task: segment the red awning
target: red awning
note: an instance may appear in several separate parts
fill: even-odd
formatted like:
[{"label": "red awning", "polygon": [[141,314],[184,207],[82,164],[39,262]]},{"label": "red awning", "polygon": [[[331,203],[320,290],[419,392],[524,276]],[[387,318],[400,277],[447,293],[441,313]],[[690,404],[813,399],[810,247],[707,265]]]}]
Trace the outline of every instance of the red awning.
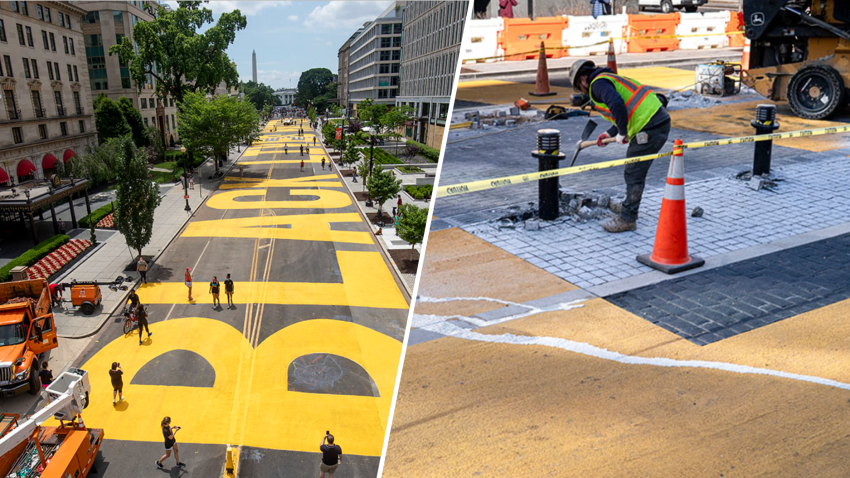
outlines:
[{"label": "red awning", "polygon": [[37,171],[36,167],[28,160],[22,160],[18,163],[17,170],[17,176],[27,176]]},{"label": "red awning", "polygon": [[54,166],[57,160],[57,158],[51,154],[47,153],[43,158],[42,163],[43,170],[52,169]]},{"label": "red awning", "polygon": [[8,181],[9,179],[8,175],[4,169],[0,168],[0,183],[4,183]]},{"label": "red awning", "polygon": [[78,155],[72,150],[69,149],[64,152],[63,157],[63,162],[65,163],[70,159]]}]

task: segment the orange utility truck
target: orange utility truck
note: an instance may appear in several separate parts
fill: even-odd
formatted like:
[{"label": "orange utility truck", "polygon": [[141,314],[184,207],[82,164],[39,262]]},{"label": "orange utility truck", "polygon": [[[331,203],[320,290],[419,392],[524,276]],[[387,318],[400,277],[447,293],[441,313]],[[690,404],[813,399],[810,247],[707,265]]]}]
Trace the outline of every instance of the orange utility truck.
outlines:
[{"label": "orange utility truck", "polygon": [[33,395],[37,394],[41,388],[39,377],[39,355],[58,346],[58,341],[51,306],[50,293],[45,279],[0,283],[0,396],[14,395],[26,391]]}]

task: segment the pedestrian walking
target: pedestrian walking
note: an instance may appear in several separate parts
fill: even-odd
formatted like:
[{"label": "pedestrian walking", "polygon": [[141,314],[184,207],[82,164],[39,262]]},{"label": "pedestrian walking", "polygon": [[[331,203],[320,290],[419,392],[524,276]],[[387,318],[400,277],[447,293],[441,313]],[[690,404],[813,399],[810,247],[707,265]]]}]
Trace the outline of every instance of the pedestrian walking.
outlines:
[{"label": "pedestrian walking", "polygon": [[591,0],[592,8],[592,15],[595,20],[600,16],[605,15],[610,15],[612,12],[612,8],[609,0]]},{"label": "pedestrian walking", "polygon": [[393,220],[395,231],[396,236],[398,236],[399,217],[400,216],[394,215],[393,218]]},{"label": "pedestrian walking", "polygon": [[517,6],[517,0],[500,0],[499,5],[500,7],[499,16],[503,18],[514,18],[513,10],[513,6]]},{"label": "pedestrian walking", "polygon": [[225,292],[227,297],[228,303],[229,308],[235,308],[232,297],[234,292],[234,283],[231,278],[231,275],[228,273],[224,282],[225,288]]},{"label": "pedestrian walking", "polygon": [[214,310],[220,307],[219,292],[220,294],[220,284],[215,275],[210,283],[209,293],[211,293],[213,297],[213,304],[212,309]]},{"label": "pedestrian walking", "polygon": [[392,211],[392,215],[394,216],[396,215],[397,207],[395,206],[393,206]]},{"label": "pedestrian walking", "polygon": [[67,232],[66,231],[64,220],[60,218],[58,224],[59,229],[59,233],[63,235]]},{"label": "pedestrian walking", "polygon": [[326,472],[332,478],[341,461],[342,450],[340,446],[334,444],[334,437],[327,431],[320,445],[320,450],[322,453],[322,462],[320,468],[320,478],[324,478]]},{"label": "pedestrian walking", "polygon": [[321,166],[324,171],[325,168],[325,157],[322,157],[321,162]]},{"label": "pedestrian walking", "polygon": [[309,158],[310,151],[309,150],[309,146],[305,146],[305,152]]},{"label": "pedestrian walking", "polygon": [[144,260],[142,256],[139,256],[139,259],[137,263],[137,271],[140,275],[143,283],[147,284],[146,278],[146,274],[148,270],[148,263]]},{"label": "pedestrian walking", "polygon": [[[579,60],[570,67],[570,78],[574,89],[589,96],[595,108],[604,118],[612,123],[612,127],[597,138],[597,146],[602,147],[606,145],[603,140],[614,137],[617,144],[628,144],[627,158],[655,154],[666,144],[671,128],[671,120],[661,99],[648,88],[631,79],[614,74],[610,68],[598,67],[591,60]],[[648,171],[653,161],[649,160],[625,165],[624,178],[626,185],[626,197],[623,202],[611,206],[618,215],[602,224],[607,232],[615,233],[635,230],[638,213]]]},{"label": "pedestrian walking", "polygon": [[304,171],[304,167],[305,163],[303,159],[302,158],[300,165],[301,171]]},{"label": "pedestrian walking", "polygon": [[286,142],[284,145],[284,151],[285,155],[288,155],[288,148]]},{"label": "pedestrian walking", "polygon": [[192,297],[192,279],[191,268],[187,268],[185,274],[185,285],[187,286],[188,290],[188,300],[190,301],[194,300]]},{"label": "pedestrian walking", "polygon": [[194,190],[194,186],[195,184],[193,175],[190,174],[189,177],[189,189]]},{"label": "pedestrian walking", "polygon": [[51,370],[49,370],[48,365],[49,365],[47,361],[42,362],[42,368],[39,372],[39,377],[43,388],[47,388],[52,382],[54,378]]},{"label": "pedestrian walking", "polygon": [[313,142],[314,146],[315,146],[317,142],[317,139],[314,135]]},{"label": "pedestrian walking", "polygon": [[136,308],[135,316],[138,324],[139,332],[139,345],[142,345],[143,343],[142,339],[143,329],[147,332],[149,338],[152,334],[149,330],[148,325],[146,308],[141,304],[139,303]]},{"label": "pedestrian walking", "polygon": [[398,208],[400,209],[402,205],[402,198],[399,194],[398,198],[397,203]]},{"label": "pedestrian walking", "polygon": [[166,415],[161,422],[161,427],[164,439],[165,453],[156,463],[157,468],[164,470],[163,461],[171,456],[172,451],[173,449],[175,458],[178,467],[185,467],[186,465],[179,460],[179,449],[175,437],[175,433],[181,429],[181,427],[175,426],[171,427],[171,418]]},{"label": "pedestrian walking", "polygon": [[303,156],[304,154],[304,148],[303,144],[301,145],[300,146],[300,155]]},{"label": "pedestrian walking", "polygon": [[113,389],[113,406],[117,403],[115,399],[117,394],[119,401],[123,401],[123,371],[120,366],[119,362],[113,362],[111,369],[109,372]]}]

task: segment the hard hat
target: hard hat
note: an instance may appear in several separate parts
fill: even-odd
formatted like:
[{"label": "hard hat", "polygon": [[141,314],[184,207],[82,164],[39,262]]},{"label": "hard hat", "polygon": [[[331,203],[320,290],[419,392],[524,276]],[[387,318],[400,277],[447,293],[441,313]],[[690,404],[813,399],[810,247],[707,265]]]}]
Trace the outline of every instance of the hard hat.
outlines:
[{"label": "hard hat", "polygon": [[579,75],[583,70],[586,72],[597,67],[594,62],[590,60],[582,59],[573,63],[570,68],[570,80],[572,84],[575,91],[580,91],[577,80]]}]

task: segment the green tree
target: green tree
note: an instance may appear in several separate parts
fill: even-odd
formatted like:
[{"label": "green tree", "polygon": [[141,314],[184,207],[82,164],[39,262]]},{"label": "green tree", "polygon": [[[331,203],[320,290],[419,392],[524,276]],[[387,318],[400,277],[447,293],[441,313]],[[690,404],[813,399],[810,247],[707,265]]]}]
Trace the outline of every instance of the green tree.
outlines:
[{"label": "green tree", "polygon": [[137,147],[141,148],[149,145],[149,141],[145,130],[146,128],[143,122],[143,119],[140,113],[134,106],[131,99],[121,96],[118,101],[118,106],[120,110],[131,130],[133,140]]},{"label": "green tree", "polygon": [[369,162],[365,158],[356,166],[356,173],[361,177],[363,186],[363,190],[365,191],[370,170],[369,166]]},{"label": "green tree", "polygon": [[428,216],[428,209],[418,207],[412,204],[402,204],[398,212],[399,218],[397,232],[398,236],[403,240],[411,244],[412,249],[423,241],[425,234]]},{"label": "green tree", "polygon": [[366,99],[357,105],[358,116],[362,121],[367,122],[376,127],[380,127],[381,123],[381,118],[388,112],[388,106],[383,103],[376,103],[371,99]]},{"label": "green tree", "polygon": [[378,201],[379,206],[378,210],[380,215],[384,203],[391,198],[395,197],[401,189],[401,180],[394,177],[389,171],[385,171],[382,166],[378,165],[374,169],[367,182],[367,188],[371,197]]},{"label": "green tree", "polygon": [[340,106],[336,104],[331,104],[327,107],[330,111],[330,117],[337,118],[342,117],[343,113],[343,108]]},{"label": "green tree", "polygon": [[228,153],[232,145],[236,145],[240,138],[250,137],[259,130],[258,114],[251,103],[222,95],[215,96],[209,99],[201,91],[187,94],[179,112],[178,133],[188,148],[213,157],[217,174],[218,172],[218,158]]},{"label": "green tree", "polygon": [[344,165],[352,165],[359,161],[362,156],[360,152],[352,142],[349,142],[346,149],[342,154],[340,158],[340,163]]},{"label": "green tree", "polygon": [[252,81],[249,81],[243,84],[246,99],[251,102],[258,111],[263,110],[266,105],[275,105],[278,99],[274,94],[274,89],[271,87],[262,83],[256,83]]},{"label": "green tree", "polygon": [[121,60],[129,63],[130,76],[139,90],[153,78],[156,92],[162,99],[171,95],[180,106],[188,92],[203,91],[211,93],[224,81],[229,88],[238,84],[238,75],[236,68],[225,52],[235,39],[237,31],[244,29],[247,25],[246,17],[238,10],[222,13],[214,25],[205,27],[213,22],[213,11],[201,7],[201,1],[184,1],[179,3],[179,7],[170,11],[159,5],[154,20],[135,23],[132,34],[133,42],[128,35],[118,44],[109,48],[109,55],[118,54]]},{"label": "green tree", "polygon": [[327,99],[328,88],[333,82],[333,74],[328,68],[313,68],[302,73],[299,79],[297,87],[298,91],[296,95],[295,102],[296,106],[306,107],[318,97],[323,96]]},{"label": "green tree", "polygon": [[381,125],[385,127],[390,134],[396,139],[396,143],[395,152],[398,153],[398,140],[400,139],[401,135],[398,130],[414,115],[414,108],[408,105],[398,105],[385,113],[380,119]]},{"label": "green tree", "polygon": [[75,177],[88,178],[92,181],[93,185],[104,183],[109,181],[115,178],[117,159],[120,153],[119,146],[121,138],[112,138],[97,146],[90,146],[87,152],[81,155],[74,157],[70,162],[71,168],[71,172]]},{"label": "green tree", "polygon": [[150,180],[147,164],[147,160],[142,152],[136,148],[129,135],[119,139],[119,156],[116,162],[116,176],[118,180],[116,192],[116,203],[114,219],[117,229],[125,238],[127,245],[141,256],[143,248],[150,242],[154,221],[154,214],[156,207],[161,203],[158,184]]},{"label": "green tree", "polygon": [[310,119],[311,123],[312,122],[316,121],[317,113],[317,111],[315,107],[311,106],[307,111],[307,114]]},{"label": "green tree", "polygon": [[95,123],[98,131],[98,139],[99,143],[104,143],[109,139],[123,136],[132,132],[131,128],[125,118],[121,109],[118,104],[101,93],[95,101],[94,106]]},{"label": "green tree", "polygon": [[150,152],[149,154],[151,162],[155,162],[164,161],[166,148],[165,144],[163,140],[161,130],[155,126],[152,125],[145,128],[145,136]]}]

